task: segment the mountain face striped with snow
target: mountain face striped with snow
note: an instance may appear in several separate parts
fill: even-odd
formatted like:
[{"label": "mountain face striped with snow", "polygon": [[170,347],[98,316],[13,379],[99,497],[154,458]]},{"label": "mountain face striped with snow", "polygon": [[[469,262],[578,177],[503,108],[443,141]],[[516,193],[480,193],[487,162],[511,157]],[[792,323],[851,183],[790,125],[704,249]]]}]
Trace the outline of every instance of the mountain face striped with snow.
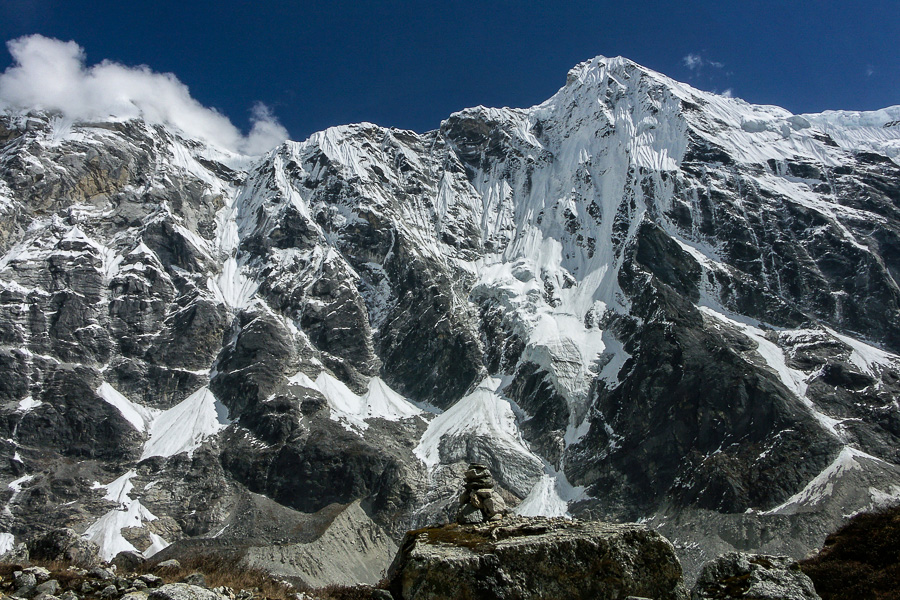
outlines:
[{"label": "mountain face striped with snow", "polygon": [[[356,524],[397,537],[408,528],[452,515],[464,465],[471,460],[488,464],[508,502],[522,513],[646,520],[674,539],[689,572],[700,560],[727,548],[804,554],[849,514],[900,498],[900,126],[900,106],[869,113],[796,114],[699,91],[621,58],[600,58],[575,66],[559,93],[532,109],[464,109],[425,134],[361,124],[332,128],[253,160],[141,121],[68,122],[58,115],[8,113],[0,119],[0,412],[2,472],[9,482],[0,528],[19,539],[41,527],[70,525],[101,543],[106,556],[131,547],[148,554],[174,543],[226,543],[295,548],[328,524],[335,506],[362,501]],[[251,516],[267,510],[282,514],[282,529]]]}]

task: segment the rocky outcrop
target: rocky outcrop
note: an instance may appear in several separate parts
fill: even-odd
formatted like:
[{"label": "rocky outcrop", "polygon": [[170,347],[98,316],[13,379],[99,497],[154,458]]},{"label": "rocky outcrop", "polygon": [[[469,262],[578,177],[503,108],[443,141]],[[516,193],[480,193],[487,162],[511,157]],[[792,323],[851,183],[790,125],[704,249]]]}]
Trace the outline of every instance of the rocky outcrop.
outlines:
[{"label": "rocky outcrop", "polygon": [[706,564],[703,568],[692,592],[691,600],[738,600],[742,599],[765,600],[821,600],[810,578],[802,572],[797,561],[788,557],[751,554],[734,552],[725,554]]},{"label": "rocky outcrop", "polygon": [[30,541],[28,547],[30,558],[47,561],[62,561],[83,568],[91,568],[99,565],[101,561],[98,545],[84,538],[73,530],[65,528],[50,531]]},{"label": "rocky outcrop", "polygon": [[417,530],[407,534],[389,571],[390,589],[395,598],[443,600],[474,598],[520,599],[557,598],[611,600],[632,596],[655,598],[659,600],[686,600],[687,594],[682,582],[681,568],[672,546],[665,538],[641,525],[618,525],[562,519],[510,517],[501,521],[478,525],[454,524]]}]

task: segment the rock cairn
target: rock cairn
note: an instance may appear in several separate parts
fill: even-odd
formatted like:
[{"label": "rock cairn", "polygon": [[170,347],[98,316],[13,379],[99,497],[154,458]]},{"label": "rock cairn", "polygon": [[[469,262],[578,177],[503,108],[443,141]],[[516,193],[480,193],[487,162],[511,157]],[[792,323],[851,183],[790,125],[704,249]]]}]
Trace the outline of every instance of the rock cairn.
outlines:
[{"label": "rock cairn", "polygon": [[459,507],[457,515],[457,523],[475,523],[501,520],[507,511],[505,502],[501,496],[493,490],[494,484],[492,476],[487,466],[477,463],[471,463],[465,473],[465,486],[459,500]]}]

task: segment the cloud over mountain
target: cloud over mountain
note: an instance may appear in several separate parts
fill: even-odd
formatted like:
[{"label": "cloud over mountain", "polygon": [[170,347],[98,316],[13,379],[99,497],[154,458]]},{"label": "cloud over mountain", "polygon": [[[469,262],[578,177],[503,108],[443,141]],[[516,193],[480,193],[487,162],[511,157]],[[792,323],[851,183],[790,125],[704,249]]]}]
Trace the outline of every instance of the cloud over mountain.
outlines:
[{"label": "cloud over mountain", "polygon": [[266,106],[260,103],[253,108],[250,131],[246,136],[225,116],[213,109],[204,106],[192,97],[187,86],[170,73],[156,73],[146,66],[130,67],[107,60],[92,66],[86,66],[84,49],[72,41],[66,42],[38,35],[32,35],[9,41],[7,46],[14,62],[0,77],[0,109],[42,109],[62,112],[65,117],[75,120],[97,119],[112,116],[125,119],[140,117],[152,123],[172,126],[184,132],[188,137],[199,138],[243,154],[262,154],[288,137],[288,133]]}]

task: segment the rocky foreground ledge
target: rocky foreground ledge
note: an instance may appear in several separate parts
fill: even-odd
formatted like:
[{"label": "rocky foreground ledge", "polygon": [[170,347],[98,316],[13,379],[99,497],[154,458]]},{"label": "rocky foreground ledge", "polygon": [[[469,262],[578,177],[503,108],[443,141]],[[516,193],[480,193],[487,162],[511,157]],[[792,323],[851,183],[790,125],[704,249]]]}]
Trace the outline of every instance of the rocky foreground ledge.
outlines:
[{"label": "rocky foreground ledge", "polygon": [[671,543],[653,530],[638,524],[614,524],[553,518],[506,517],[503,521],[479,524],[454,524],[420,529],[407,534],[389,571],[390,590],[394,598],[442,600],[465,598],[528,599],[549,598],[617,600],[632,596],[666,600],[686,600],[689,596],[682,579],[682,570]]}]

